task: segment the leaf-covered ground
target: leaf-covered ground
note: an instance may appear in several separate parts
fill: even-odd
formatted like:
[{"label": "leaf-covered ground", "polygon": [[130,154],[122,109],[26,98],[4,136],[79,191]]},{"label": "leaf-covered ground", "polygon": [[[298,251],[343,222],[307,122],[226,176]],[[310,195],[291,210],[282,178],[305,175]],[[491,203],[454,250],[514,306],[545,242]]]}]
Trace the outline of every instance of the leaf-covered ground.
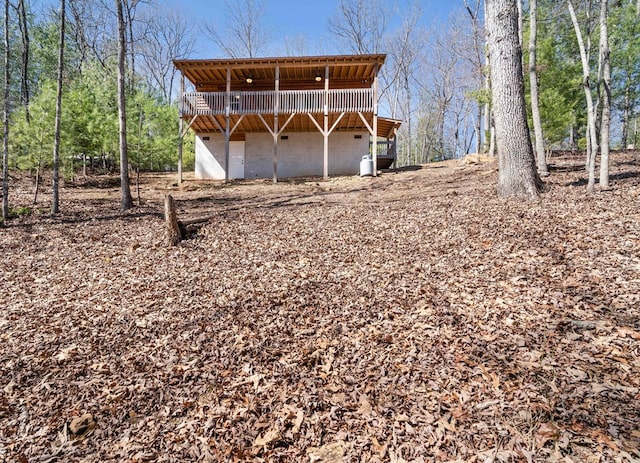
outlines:
[{"label": "leaf-covered ground", "polygon": [[[631,462],[640,460],[640,173],[637,155],[614,155],[612,189],[586,196],[581,158],[558,158],[541,201],[529,204],[496,198],[496,164],[482,159],[442,163],[373,178],[343,178],[326,181],[208,183],[189,181],[179,190],[168,177],[145,177],[142,206],[120,215],[117,186],[103,178],[63,189],[61,215],[53,219],[38,211],[14,220],[0,234],[0,462],[270,461],[331,462]],[[162,199],[169,190],[177,201],[180,219],[212,214],[215,218],[174,249],[165,246]],[[29,205],[32,186],[23,178],[9,196],[13,205]],[[40,201],[50,201],[45,188]]]}]

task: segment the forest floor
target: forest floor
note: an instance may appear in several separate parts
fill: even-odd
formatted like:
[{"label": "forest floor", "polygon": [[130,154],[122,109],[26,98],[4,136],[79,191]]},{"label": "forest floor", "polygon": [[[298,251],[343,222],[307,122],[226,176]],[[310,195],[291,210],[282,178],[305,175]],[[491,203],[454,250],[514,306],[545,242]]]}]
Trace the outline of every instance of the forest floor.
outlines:
[{"label": "forest floor", "polygon": [[[325,180],[208,182],[188,180],[179,189],[168,175],[143,175],[141,205],[121,215],[117,177],[94,177],[61,190],[61,215],[47,216],[50,191],[41,190],[40,205],[0,231],[0,462],[266,461],[271,462],[640,462],[640,154],[614,154],[611,189],[587,196],[581,158],[555,157],[546,192],[534,203],[498,199],[496,161],[475,157],[386,173],[376,178],[347,177]],[[176,247],[166,247],[162,206],[165,193],[175,196],[180,219],[209,215],[215,217]],[[30,206],[33,187],[28,178],[12,180],[11,205]]]}]

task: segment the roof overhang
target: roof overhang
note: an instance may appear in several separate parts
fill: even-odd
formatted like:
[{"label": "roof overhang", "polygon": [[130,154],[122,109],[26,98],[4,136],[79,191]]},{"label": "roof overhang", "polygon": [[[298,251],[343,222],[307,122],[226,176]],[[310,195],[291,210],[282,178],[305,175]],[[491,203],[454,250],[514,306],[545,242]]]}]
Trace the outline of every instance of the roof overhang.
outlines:
[{"label": "roof overhang", "polygon": [[[364,55],[338,55],[291,57],[174,60],[175,67],[194,85],[197,92],[226,92],[228,82],[232,92],[273,91],[276,87],[276,74],[278,77],[278,90],[324,90],[328,78],[329,89],[345,89],[372,88],[376,77],[386,59],[386,54],[366,54]],[[242,116],[230,115],[230,125],[236,129],[232,137],[241,137],[244,133],[266,132],[265,122],[273,127],[273,114],[249,114]],[[369,131],[373,118],[373,113],[355,113],[329,114],[329,127],[335,126],[336,131]],[[211,133],[216,132],[226,125],[225,115],[199,115],[194,117],[183,116],[196,133]],[[306,113],[289,115],[280,114],[280,125],[287,121],[286,132],[315,132],[317,127]],[[402,122],[378,116],[377,135],[382,138],[393,138]],[[321,114],[315,114],[316,121],[320,126],[323,122]]]},{"label": "roof overhang", "polygon": [[327,68],[330,88],[371,88],[374,78],[386,59],[386,54],[368,54],[366,55],[343,55],[232,59],[174,60],[174,65],[195,87],[196,91],[225,91],[228,77],[233,90],[273,90],[278,72],[280,90],[315,89],[324,88]]}]

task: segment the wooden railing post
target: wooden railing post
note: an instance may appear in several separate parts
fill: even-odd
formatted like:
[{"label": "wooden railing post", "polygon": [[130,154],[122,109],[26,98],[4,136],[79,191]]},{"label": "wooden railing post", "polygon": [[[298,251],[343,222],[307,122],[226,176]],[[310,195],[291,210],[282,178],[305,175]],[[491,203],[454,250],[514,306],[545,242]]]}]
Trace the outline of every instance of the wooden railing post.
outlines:
[{"label": "wooden railing post", "polygon": [[[279,106],[279,114],[306,113],[324,114],[325,104],[329,113],[356,112],[373,112],[375,108],[374,89],[331,89],[327,91],[323,90],[302,90],[242,92],[240,103],[237,109],[229,104],[229,112],[235,115],[252,114],[273,114],[274,107]],[[226,115],[227,105],[227,92],[192,92],[184,94],[181,107],[184,112],[183,115]]]}]

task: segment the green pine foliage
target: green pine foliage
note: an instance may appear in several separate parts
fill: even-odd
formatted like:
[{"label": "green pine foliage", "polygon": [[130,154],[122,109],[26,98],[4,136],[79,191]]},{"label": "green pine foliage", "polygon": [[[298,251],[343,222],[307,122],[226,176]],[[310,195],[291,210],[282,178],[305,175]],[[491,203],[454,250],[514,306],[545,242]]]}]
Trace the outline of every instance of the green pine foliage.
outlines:
[{"label": "green pine foliage", "polygon": [[[538,5],[538,32],[537,55],[540,109],[546,145],[552,148],[569,148],[574,146],[583,149],[586,145],[586,108],[582,86],[582,73],[579,53],[574,31],[566,12],[566,5],[551,1],[540,1]],[[629,104],[629,144],[634,142],[634,127],[631,123],[637,113],[640,100],[640,28],[635,1],[609,2],[609,26],[612,72],[612,88],[614,104],[614,117],[619,121],[625,105]],[[598,13],[593,7],[588,19],[584,9],[578,11],[585,33],[590,30],[591,48],[592,86],[595,98],[597,98],[597,67],[599,32],[597,25]],[[527,94],[529,93],[528,74],[528,54],[525,49],[525,75],[527,79]],[[528,24],[525,24],[524,47],[528,46]],[[620,145],[618,132],[611,141],[613,146]],[[573,129],[575,140],[569,139]],[[593,24],[591,28],[587,28],[587,23]]]},{"label": "green pine foliage", "polygon": [[[61,128],[61,168],[65,178],[72,178],[86,163],[89,172],[100,174],[118,170],[118,117],[116,95],[115,65],[111,65],[114,57],[101,61],[81,54],[75,40],[67,40]],[[57,17],[49,17],[31,25],[30,101],[28,121],[25,107],[18,104],[19,85],[12,91],[15,109],[11,116],[10,165],[12,169],[34,172],[38,169],[51,169],[53,148],[56,86],[58,31]],[[178,110],[176,105],[163,100],[158,91],[145,85],[143,76],[132,76],[133,84],[128,86],[128,119],[127,123],[129,156],[132,168],[138,168],[142,171],[159,170],[175,170],[177,166]],[[183,160],[185,169],[193,168],[194,158],[193,135],[188,135],[185,139]],[[15,68],[19,67],[18,56],[14,56]]]},{"label": "green pine foliage", "polygon": [[[557,5],[549,2],[538,2],[538,11],[537,68],[539,91],[539,105],[545,142],[545,146],[552,148],[570,148],[575,140],[571,140],[572,127],[575,134],[584,134],[586,126],[586,112],[581,82],[581,66],[571,22]],[[528,49],[529,39],[528,20],[525,24],[524,51],[527,107],[530,108],[529,58]]]}]

